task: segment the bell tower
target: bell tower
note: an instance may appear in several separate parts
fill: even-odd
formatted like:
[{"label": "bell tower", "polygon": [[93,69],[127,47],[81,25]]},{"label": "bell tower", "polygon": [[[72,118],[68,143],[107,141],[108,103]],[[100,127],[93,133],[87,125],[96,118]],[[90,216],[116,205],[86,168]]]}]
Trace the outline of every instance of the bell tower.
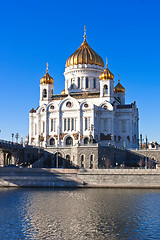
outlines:
[{"label": "bell tower", "polygon": [[108,62],[106,57],[106,69],[104,69],[104,70],[101,74],[99,78],[100,78],[100,97],[102,98],[106,98],[106,100],[112,103],[114,100],[114,76],[108,68]]},{"label": "bell tower", "polygon": [[[121,105],[124,105],[125,103],[125,88],[121,85],[120,80],[121,79],[118,79],[118,83],[115,87],[114,89],[114,93],[115,97],[119,100]],[[119,73],[118,76],[120,77]]]},{"label": "bell tower", "polygon": [[40,83],[41,83],[40,86],[40,106],[44,104],[48,104],[52,99],[53,92],[54,88],[54,84],[53,86],[54,81],[52,77],[49,75],[48,70],[48,63],[45,65],[47,66],[46,69],[46,74],[41,78]]}]

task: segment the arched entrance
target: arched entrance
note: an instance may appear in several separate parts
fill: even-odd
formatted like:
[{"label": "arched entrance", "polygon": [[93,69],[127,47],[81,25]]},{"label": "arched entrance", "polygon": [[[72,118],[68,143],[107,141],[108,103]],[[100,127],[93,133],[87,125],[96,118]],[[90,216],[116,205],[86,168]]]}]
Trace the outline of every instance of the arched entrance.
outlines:
[{"label": "arched entrance", "polygon": [[73,141],[72,137],[67,137],[66,140],[66,145],[68,146],[72,146],[73,145]]},{"label": "arched entrance", "polygon": [[71,161],[70,155],[66,155],[66,168],[69,168],[70,166],[70,159]]},{"label": "arched entrance", "polygon": [[58,154],[56,151],[55,156],[55,166],[56,168],[59,167],[57,168],[63,167],[63,160],[62,155],[59,151]]}]

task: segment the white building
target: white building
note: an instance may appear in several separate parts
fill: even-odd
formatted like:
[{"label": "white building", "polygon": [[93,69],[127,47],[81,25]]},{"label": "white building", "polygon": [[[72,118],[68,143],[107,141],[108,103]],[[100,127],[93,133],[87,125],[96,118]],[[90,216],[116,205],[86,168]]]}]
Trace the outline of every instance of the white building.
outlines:
[{"label": "white building", "polygon": [[102,146],[107,146],[111,144],[119,147],[132,148],[138,148],[138,140],[139,136],[138,127],[138,110],[135,102],[130,104],[125,104],[125,89],[120,82],[115,86],[114,80],[114,76],[108,68],[108,64],[104,69],[104,63],[102,59],[89,45],[86,40],[86,34],[84,34],[84,40],[80,47],[67,59],[64,75],[65,77],[65,88],[60,95],[54,95],[54,81],[48,72],[48,65],[46,74],[42,77],[40,87],[40,98],[38,110],[31,109],[29,116],[29,144],[31,145],[47,147],[65,146],[71,145],[76,146],[86,144],[90,142],[96,142]]}]

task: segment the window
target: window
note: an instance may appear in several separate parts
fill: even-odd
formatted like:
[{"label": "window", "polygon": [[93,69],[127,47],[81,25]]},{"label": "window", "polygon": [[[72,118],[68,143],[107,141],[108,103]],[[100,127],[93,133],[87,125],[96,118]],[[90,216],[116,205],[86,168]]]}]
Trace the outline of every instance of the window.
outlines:
[{"label": "window", "polygon": [[45,89],[43,89],[43,97],[46,98],[47,96],[47,90]]},{"label": "window", "polygon": [[68,119],[68,130],[70,130],[70,119]]},{"label": "window", "polygon": [[53,145],[51,146],[55,145],[55,140],[56,139],[52,138],[50,140],[50,145]]},{"label": "window", "polygon": [[55,133],[56,131],[56,119],[54,119],[54,129],[53,129]]},{"label": "window", "polygon": [[72,130],[74,130],[74,118],[70,119],[72,120],[71,129]]},{"label": "window", "polygon": [[51,133],[53,130],[53,119],[51,119]]},{"label": "window", "polygon": [[90,154],[90,169],[94,168],[93,167],[93,159],[94,159],[92,154],[91,156]]},{"label": "window", "polygon": [[96,88],[96,78],[94,78],[93,81],[93,88]]},{"label": "window", "polygon": [[107,131],[108,131],[108,119],[104,119],[104,130]]},{"label": "window", "polygon": [[66,119],[64,119],[64,131],[66,131]]},{"label": "window", "polygon": [[84,144],[89,144],[89,138],[87,137],[85,138],[84,139]]},{"label": "window", "polygon": [[73,145],[73,139],[71,137],[67,137],[66,141],[66,145],[70,145],[68,146]]},{"label": "window", "polygon": [[108,94],[108,86],[106,85],[104,85],[104,95],[107,94]]},{"label": "window", "polygon": [[52,106],[51,104],[50,109],[53,110],[54,108],[53,104]]},{"label": "window", "polygon": [[66,104],[67,107],[71,107],[71,105],[72,105],[70,101],[69,100]]},{"label": "window", "polygon": [[86,81],[85,87],[88,88],[88,78],[87,76]]},{"label": "window", "polygon": [[78,76],[78,88],[80,88],[80,78]]},{"label": "window", "polygon": [[84,168],[84,155],[81,155],[81,168]]},{"label": "window", "polygon": [[73,131],[76,130],[76,118],[65,118],[63,122],[64,124],[63,123],[64,129],[63,127],[64,131],[71,131],[69,130]]},{"label": "window", "polygon": [[87,130],[87,118],[85,118],[85,130]]}]

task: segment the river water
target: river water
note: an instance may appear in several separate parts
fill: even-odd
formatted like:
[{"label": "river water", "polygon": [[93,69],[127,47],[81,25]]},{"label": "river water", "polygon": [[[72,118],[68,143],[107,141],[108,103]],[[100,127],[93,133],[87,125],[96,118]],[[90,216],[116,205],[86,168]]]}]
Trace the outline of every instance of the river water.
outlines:
[{"label": "river water", "polygon": [[7,239],[12,240],[17,239],[53,239],[76,240],[95,239],[93,240],[114,239],[160,239],[160,190],[125,189],[40,189],[31,189],[23,188],[19,189],[9,188],[0,188],[0,239],[3,240]]}]

